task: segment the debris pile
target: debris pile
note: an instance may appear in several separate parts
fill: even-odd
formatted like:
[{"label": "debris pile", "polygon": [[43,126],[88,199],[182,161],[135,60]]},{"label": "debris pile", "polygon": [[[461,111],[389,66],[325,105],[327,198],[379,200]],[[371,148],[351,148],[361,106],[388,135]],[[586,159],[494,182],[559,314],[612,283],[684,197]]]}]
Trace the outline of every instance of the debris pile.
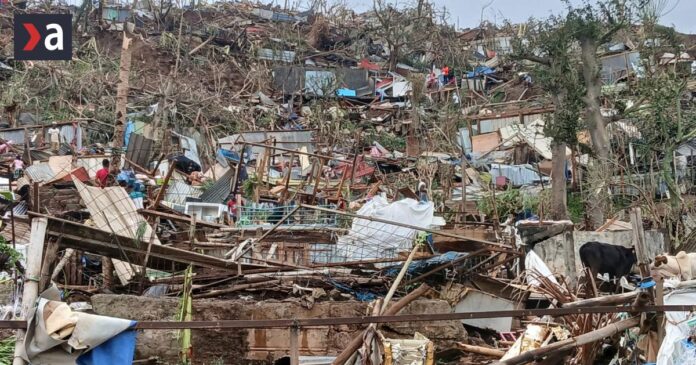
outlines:
[{"label": "debris pile", "polygon": [[[2,215],[0,261],[15,292],[1,312],[18,330],[16,356],[31,364],[52,357],[85,364],[126,353],[122,362],[181,363],[433,364],[437,363],[520,364],[532,362],[586,364],[633,363],[684,364],[695,361],[692,320],[694,220],[684,201],[692,201],[693,132],[679,131],[684,139],[668,154],[650,155],[658,138],[633,118],[619,116],[641,102],[604,103],[600,115],[612,120],[605,132],[617,173],[601,172],[593,127],[588,123],[559,137],[558,119],[568,110],[529,63],[545,55],[525,54],[526,24],[500,27],[489,24],[463,31],[437,21],[436,7],[426,1],[414,8],[399,9],[376,0],[373,10],[359,15],[342,6],[302,11],[247,2],[200,4],[182,7],[144,2],[39,6],[0,2],[0,160],[0,208]],[[73,13],[73,60],[58,63],[19,61],[12,58],[10,13]],[[602,95],[625,95],[647,77],[636,44],[605,41],[598,53]],[[660,49],[659,66],[680,69],[684,91],[692,85],[691,52],[669,53]],[[589,216],[607,193],[615,208],[595,226]],[[693,94],[676,101],[689,113]],[[87,329],[106,328],[102,335]]]}]

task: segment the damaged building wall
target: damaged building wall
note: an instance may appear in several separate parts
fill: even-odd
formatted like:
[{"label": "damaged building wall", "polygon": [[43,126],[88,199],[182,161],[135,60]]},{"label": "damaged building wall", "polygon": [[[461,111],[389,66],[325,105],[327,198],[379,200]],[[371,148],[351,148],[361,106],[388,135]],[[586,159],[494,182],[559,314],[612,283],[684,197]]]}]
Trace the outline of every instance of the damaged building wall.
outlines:
[{"label": "damaged building wall", "polygon": [[[579,250],[582,245],[591,241],[595,241],[628,247],[633,247],[633,232],[629,230],[625,231],[607,231],[603,232],[585,231],[574,231],[573,234],[575,258],[575,272],[582,270],[582,264],[579,255]],[[558,235],[536,244],[532,249],[540,256],[553,272],[563,274],[569,276],[567,266],[564,262],[564,251],[566,235]],[[664,235],[661,231],[649,230],[645,232],[647,256],[652,258],[665,252],[665,239]]]},{"label": "damaged building wall", "polygon": [[[270,300],[258,302],[243,300],[193,300],[193,320],[254,320],[300,318],[319,318],[361,316],[368,312],[368,303],[355,301],[332,301],[315,303],[311,309],[303,308],[298,298],[281,301]],[[226,364],[246,364],[251,360],[277,359],[286,355],[289,347],[288,329],[243,330],[232,329],[228,330],[192,330],[194,363],[210,363],[221,360]],[[155,298],[120,295],[96,295],[91,298],[94,311],[98,314],[132,319],[142,321],[175,320],[179,300],[175,298]],[[343,325],[332,327],[323,327],[300,329],[300,350],[302,355],[336,355],[365,327],[357,325]],[[388,333],[390,338],[410,338],[417,331],[440,345],[448,345],[466,338],[466,332],[459,320],[448,321],[404,323],[393,323],[382,326],[384,333]],[[174,329],[173,330],[144,331],[139,335],[136,351],[136,358],[158,357],[160,361],[177,363],[179,350]],[[451,312],[452,308],[446,301],[423,299],[414,301],[398,314],[426,314]]]}]

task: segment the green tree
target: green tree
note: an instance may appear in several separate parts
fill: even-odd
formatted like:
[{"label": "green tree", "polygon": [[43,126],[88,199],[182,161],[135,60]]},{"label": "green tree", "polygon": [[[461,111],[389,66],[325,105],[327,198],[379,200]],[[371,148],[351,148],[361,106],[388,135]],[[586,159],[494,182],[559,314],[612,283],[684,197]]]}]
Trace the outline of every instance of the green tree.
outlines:
[{"label": "green tree", "polygon": [[546,120],[545,129],[546,135],[552,138],[552,176],[551,219],[567,219],[567,194],[565,172],[567,158],[566,153],[568,146],[573,146],[577,144],[577,133],[580,127],[580,118],[583,105],[582,98],[584,91],[581,82],[578,68],[577,55],[572,52],[573,38],[565,18],[553,16],[543,21],[531,21],[524,39],[518,39],[514,48],[517,50],[513,57],[533,62],[534,66],[530,70],[536,81],[541,86],[553,103],[555,107],[554,113]]}]

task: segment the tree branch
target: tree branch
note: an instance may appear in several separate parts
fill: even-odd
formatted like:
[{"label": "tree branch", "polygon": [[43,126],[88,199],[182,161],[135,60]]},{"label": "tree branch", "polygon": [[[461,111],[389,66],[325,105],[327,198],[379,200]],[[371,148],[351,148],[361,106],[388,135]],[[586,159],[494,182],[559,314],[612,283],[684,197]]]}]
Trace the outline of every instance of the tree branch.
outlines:
[{"label": "tree branch", "polygon": [[551,61],[549,58],[537,56],[529,53],[525,53],[514,56],[516,57],[516,58],[530,61],[544,65],[550,67],[551,65]]}]

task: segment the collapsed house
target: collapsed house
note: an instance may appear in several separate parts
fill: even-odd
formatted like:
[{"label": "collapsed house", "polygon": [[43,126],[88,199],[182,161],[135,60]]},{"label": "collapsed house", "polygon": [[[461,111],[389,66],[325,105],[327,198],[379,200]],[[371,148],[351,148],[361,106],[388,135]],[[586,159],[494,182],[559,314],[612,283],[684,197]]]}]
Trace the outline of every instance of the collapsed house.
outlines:
[{"label": "collapsed house", "polygon": [[[596,230],[582,229],[582,216],[566,221],[549,221],[539,200],[556,178],[577,186],[591,165],[587,151],[567,147],[563,176],[552,176],[552,138],[546,135],[546,122],[555,109],[529,75],[506,57],[513,52],[515,32],[490,25],[455,33],[451,40],[464,62],[448,67],[430,51],[412,50],[411,65],[393,57],[388,40],[358,36],[362,29],[382,22],[377,13],[325,15],[242,2],[169,9],[178,15],[174,22],[151,4],[102,4],[98,23],[86,15],[75,25],[86,35],[78,56],[97,64],[102,50],[120,64],[119,78],[106,80],[117,90],[126,90],[116,107],[120,128],[101,120],[102,95],[79,96],[99,100],[72,106],[71,118],[56,123],[46,112],[38,116],[6,105],[0,129],[4,166],[19,157],[27,165],[20,177],[10,167],[0,179],[2,217],[0,258],[15,280],[4,313],[8,328],[18,329],[15,355],[28,363],[129,363],[398,364],[469,363],[521,364],[543,359],[548,363],[607,363],[633,359],[641,363],[682,364],[693,360],[693,276],[667,270],[684,255],[663,256],[672,250],[666,231],[651,228],[638,207],[625,208]],[[634,247],[641,277],[613,278],[586,269],[579,250],[587,242],[602,242],[628,251]],[[603,92],[616,92],[641,75],[637,50],[625,45],[610,48],[600,57]],[[623,197],[669,194],[658,173],[645,169],[639,174],[616,174],[607,190]],[[611,125],[611,139],[626,162],[634,166],[642,136],[628,119]],[[690,141],[679,146],[676,170],[685,172],[680,187],[687,191],[695,146]],[[0,77],[26,66],[7,58],[0,47]],[[661,56],[661,64],[685,67],[693,59],[687,54]],[[651,260],[664,258],[666,279],[650,280]],[[90,79],[76,67],[61,76]],[[58,9],[78,15],[83,10],[69,5]],[[56,127],[59,149],[48,147]],[[164,81],[162,68],[174,76]],[[586,131],[577,140],[587,144]]]}]

